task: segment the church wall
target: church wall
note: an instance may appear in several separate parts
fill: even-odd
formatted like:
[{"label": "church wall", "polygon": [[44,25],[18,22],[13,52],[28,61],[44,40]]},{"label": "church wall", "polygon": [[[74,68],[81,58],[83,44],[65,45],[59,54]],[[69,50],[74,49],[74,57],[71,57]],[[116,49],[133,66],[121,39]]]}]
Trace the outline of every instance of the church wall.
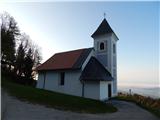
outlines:
[{"label": "church wall", "polygon": [[[60,72],[52,71],[48,71],[47,73],[46,71],[46,76],[45,85],[44,89],[53,91],[67,94],[78,96],[82,96],[82,85],[79,79],[80,75],[80,71],[63,71],[65,72],[65,76],[64,85],[60,85]],[[43,88],[40,86],[44,86],[41,84],[43,84],[44,78],[40,77],[43,75],[40,74],[38,79],[37,88]]]},{"label": "church wall", "polygon": [[46,73],[45,85],[44,89],[49,90],[54,90],[58,92],[62,89],[64,88],[62,86],[60,89],[58,88],[59,82],[58,80],[60,79],[59,74],[57,72],[49,71],[47,72]]},{"label": "church wall", "polygon": [[99,81],[95,82],[91,81],[92,82],[85,82],[84,87],[84,96],[85,98],[89,98],[99,100],[100,96],[100,85]]},{"label": "church wall", "polygon": [[115,95],[113,92],[114,88],[114,84],[113,81],[100,81],[100,100],[105,100],[109,99],[108,96],[108,84],[111,84],[111,94],[113,98]]},{"label": "church wall", "polygon": [[[114,86],[113,93],[115,97],[117,94],[117,44],[116,43],[118,38],[112,33],[112,35],[111,40],[112,38],[111,43],[111,51],[112,49],[111,54],[112,58],[111,56],[112,62],[112,75],[114,79],[113,84],[113,88]],[[115,54],[113,51],[113,44],[115,44]]]},{"label": "church wall", "polygon": [[79,71],[68,71],[70,72],[66,72],[66,78],[65,91],[64,92],[68,94],[79,96],[82,96],[82,85],[79,79],[81,74],[81,72]]},{"label": "church wall", "polygon": [[107,81],[100,81],[100,100],[103,100],[108,99],[108,85]]},{"label": "church wall", "polygon": [[[106,35],[102,35],[98,37],[94,38],[94,42],[95,54],[96,58],[105,66],[105,68],[111,72],[111,61],[112,63],[111,58],[111,34],[104,34]],[[103,51],[99,50],[99,44],[102,42],[106,43],[105,44],[105,49]]]},{"label": "church wall", "polygon": [[42,89],[43,88],[44,78],[44,74],[42,73],[37,75],[39,76],[38,77],[37,86],[35,87],[40,88]]}]

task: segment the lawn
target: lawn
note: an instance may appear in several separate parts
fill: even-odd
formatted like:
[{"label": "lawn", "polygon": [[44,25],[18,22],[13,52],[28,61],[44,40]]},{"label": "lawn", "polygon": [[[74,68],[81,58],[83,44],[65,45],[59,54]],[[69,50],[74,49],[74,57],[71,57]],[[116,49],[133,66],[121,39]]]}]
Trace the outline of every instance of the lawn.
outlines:
[{"label": "lawn", "polygon": [[118,110],[111,104],[107,104],[96,100],[88,99],[85,98],[68,95],[63,94],[49,91],[35,88],[14,83],[9,80],[11,78],[7,77],[4,77],[2,74],[2,88],[6,90],[11,96],[14,96],[21,100],[27,101],[33,104],[38,104],[57,109],[63,110],[67,110],[76,112],[93,113],[110,113],[115,112]]},{"label": "lawn", "polygon": [[154,99],[150,97],[146,97],[141,95],[135,94],[131,95],[120,93],[119,93],[117,97],[115,99],[126,101],[133,102],[140,106],[141,107],[156,115],[156,116],[160,118],[160,99]]}]

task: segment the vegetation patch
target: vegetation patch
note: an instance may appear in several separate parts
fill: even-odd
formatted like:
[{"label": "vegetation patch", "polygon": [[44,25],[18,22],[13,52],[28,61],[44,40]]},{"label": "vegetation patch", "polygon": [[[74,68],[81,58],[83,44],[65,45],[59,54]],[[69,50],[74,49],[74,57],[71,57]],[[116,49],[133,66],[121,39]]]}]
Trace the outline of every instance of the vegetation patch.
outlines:
[{"label": "vegetation patch", "polygon": [[110,113],[115,112],[118,110],[111,104],[107,104],[96,100],[88,99],[85,98],[68,95],[58,93],[45,90],[39,89],[32,87],[26,86],[11,82],[9,77],[4,77],[2,74],[2,88],[6,90],[9,94],[18,98],[21,100],[24,100],[30,102],[34,104],[39,104],[58,109],[64,110],[68,110],[77,112],[92,113]]},{"label": "vegetation patch", "polygon": [[115,99],[127,101],[136,103],[136,104],[145,109],[154,114],[158,117],[160,118],[160,99],[154,99],[150,97],[146,97],[141,95],[135,94],[131,95],[122,93],[119,93],[117,97],[115,97]]}]

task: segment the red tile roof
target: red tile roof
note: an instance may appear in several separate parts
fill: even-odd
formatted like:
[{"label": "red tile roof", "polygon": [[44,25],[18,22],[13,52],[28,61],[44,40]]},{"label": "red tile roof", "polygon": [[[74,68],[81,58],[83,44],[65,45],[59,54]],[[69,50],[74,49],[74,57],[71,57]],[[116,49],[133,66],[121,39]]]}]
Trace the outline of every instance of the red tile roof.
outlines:
[{"label": "red tile roof", "polygon": [[54,55],[41,65],[36,69],[39,70],[55,70],[68,69],[72,69],[77,60],[79,59],[81,54],[82,54],[84,50],[87,50],[85,49],[81,49],[77,50],[71,51],[66,52],[58,53]]}]

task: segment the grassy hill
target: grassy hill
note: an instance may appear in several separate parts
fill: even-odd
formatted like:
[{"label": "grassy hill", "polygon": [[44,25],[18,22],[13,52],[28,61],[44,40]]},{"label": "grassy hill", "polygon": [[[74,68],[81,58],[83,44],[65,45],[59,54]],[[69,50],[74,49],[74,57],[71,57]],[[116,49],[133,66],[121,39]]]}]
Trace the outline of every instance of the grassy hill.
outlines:
[{"label": "grassy hill", "polygon": [[27,101],[31,103],[36,104],[45,105],[45,106],[63,110],[68,110],[77,112],[94,113],[104,113],[109,112],[107,113],[115,112],[118,110],[111,104],[107,104],[96,100],[88,99],[85,98],[68,95],[63,94],[49,91],[35,88],[18,84],[11,82],[10,78],[2,75],[2,88],[6,90],[9,94],[16,97],[21,100]]},{"label": "grassy hill", "polygon": [[156,116],[160,118],[160,99],[154,99],[150,97],[146,97],[141,95],[135,94],[131,95],[122,93],[118,93],[120,94],[116,97],[114,98],[116,99],[126,101],[133,102],[140,106],[141,107],[156,115]]}]

